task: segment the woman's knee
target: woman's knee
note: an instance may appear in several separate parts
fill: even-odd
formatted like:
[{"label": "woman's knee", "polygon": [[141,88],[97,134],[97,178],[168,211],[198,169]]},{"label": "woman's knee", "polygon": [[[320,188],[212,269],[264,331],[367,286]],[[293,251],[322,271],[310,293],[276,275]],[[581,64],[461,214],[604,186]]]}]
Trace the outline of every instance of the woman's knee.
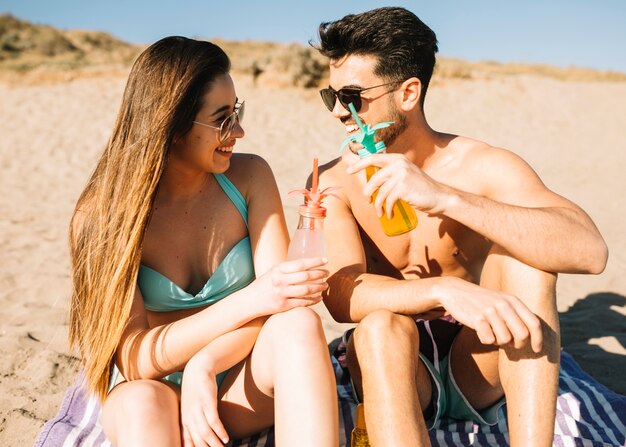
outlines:
[{"label": "woman's knee", "polygon": [[[167,385],[159,381],[153,380],[138,380],[122,383],[112,390],[104,403],[101,420],[104,431],[108,439],[115,445],[159,445],[167,444],[172,445],[169,440],[180,439],[179,424],[179,404],[177,393]],[[155,438],[159,440],[156,444]]]},{"label": "woman's knee", "polygon": [[265,322],[253,350],[251,366],[255,384],[263,393],[272,396],[274,387],[278,374],[282,371],[293,371],[299,368],[310,368],[312,364],[320,361],[327,362],[330,369],[330,359],[320,318],[317,313],[307,307],[300,307],[281,313],[273,315]]},{"label": "woman's knee", "polygon": [[156,380],[136,380],[134,381],[124,382],[112,390],[105,402],[103,408],[103,418],[107,417],[109,413],[114,412],[116,417],[149,419],[154,415],[164,414],[168,409],[177,413],[178,409],[178,397],[175,391],[170,387],[164,383]]},{"label": "woman's knee", "polygon": [[307,340],[313,340],[324,336],[321,320],[318,314],[308,307],[298,307],[285,312],[273,315],[268,319],[264,325],[263,330],[285,341],[284,337],[288,336],[290,340],[300,343]]}]

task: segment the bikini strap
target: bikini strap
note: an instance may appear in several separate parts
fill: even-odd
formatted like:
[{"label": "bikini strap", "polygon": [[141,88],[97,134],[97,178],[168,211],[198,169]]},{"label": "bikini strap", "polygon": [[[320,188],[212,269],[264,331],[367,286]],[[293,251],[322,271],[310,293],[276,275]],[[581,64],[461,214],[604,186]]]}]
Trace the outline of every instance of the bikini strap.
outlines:
[{"label": "bikini strap", "polygon": [[241,215],[247,227],[248,225],[248,213],[247,204],[245,200],[239,191],[231,181],[223,174],[213,174],[218,183],[228,197],[235,206]]}]

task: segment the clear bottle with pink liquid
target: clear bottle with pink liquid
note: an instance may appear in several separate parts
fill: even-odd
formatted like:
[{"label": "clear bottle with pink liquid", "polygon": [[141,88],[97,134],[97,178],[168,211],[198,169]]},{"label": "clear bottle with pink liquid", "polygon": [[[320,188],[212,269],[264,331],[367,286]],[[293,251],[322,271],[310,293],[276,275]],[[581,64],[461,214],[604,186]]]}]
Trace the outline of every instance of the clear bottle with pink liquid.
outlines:
[{"label": "clear bottle with pink liquid", "polygon": [[326,209],[322,207],[318,207],[303,205],[299,207],[299,220],[297,228],[292,236],[288,251],[288,260],[312,257],[326,257],[326,247],[324,233],[324,218],[326,213]]},{"label": "clear bottle with pink liquid", "polygon": [[318,191],[318,159],[314,158],[313,164],[312,185],[311,190],[305,189],[291,191],[288,196],[298,195],[300,194],[305,196],[305,204],[299,207],[299,220],[297,228],[294,233],[291,240],[288,251],[288,260],[291,260],[308,257],[326,257],[326,246],[324,232],[324,219],[326,215],[326,209],[322,205],[322,200],[329,195],[335,195],[329,192],[337,188],[331,187]]}]

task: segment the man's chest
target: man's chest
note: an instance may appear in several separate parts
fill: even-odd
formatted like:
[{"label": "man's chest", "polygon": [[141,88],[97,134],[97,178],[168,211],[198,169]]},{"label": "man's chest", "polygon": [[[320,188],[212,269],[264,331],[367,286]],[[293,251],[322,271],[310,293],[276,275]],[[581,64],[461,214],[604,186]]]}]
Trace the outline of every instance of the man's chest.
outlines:
[{"label": "man's chest", "polygon": [[424,213],[418,212],[418,223],[415,229],[402,235],[390,237],[385,235],[372,206],[368,205],[353,211],[359,225],[361,237],[366,256],[368,272],[406,279],[442,276],[456,276],[478,282],[481,269],[490,246],[490,242],[472,230],[445,216],[430,216]]}]

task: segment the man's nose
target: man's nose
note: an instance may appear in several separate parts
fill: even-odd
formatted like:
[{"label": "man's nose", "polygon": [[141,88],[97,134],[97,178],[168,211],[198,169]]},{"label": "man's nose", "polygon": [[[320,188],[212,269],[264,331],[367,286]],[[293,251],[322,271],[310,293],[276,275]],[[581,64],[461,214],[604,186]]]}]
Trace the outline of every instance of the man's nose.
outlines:
[{"label": "man's nose", "polygon": [[346,116],[350,116],[350,113],[341,103],[338,99],[339,98],[335,98],[334,106],[333,107],[332,112],[331,112],[334,117],[340,119]]}]

